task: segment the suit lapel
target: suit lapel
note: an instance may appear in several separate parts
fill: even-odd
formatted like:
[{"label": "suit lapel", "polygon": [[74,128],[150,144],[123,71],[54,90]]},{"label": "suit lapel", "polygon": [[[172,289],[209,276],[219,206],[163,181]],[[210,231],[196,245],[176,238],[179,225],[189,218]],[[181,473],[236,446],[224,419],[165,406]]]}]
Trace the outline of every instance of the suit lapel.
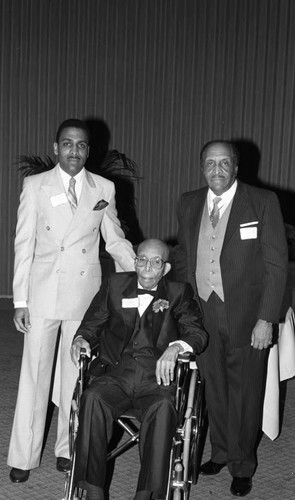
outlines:
[{"label": "suit lapel", "polygon": [[188,247],[192,249],[192,261],[195,263],[197,259],[197,250],[200,228],[201,222],[205,203],[207,198],[208,188],[204,188],[198,195],[193,198],[192,202],[189,207],[189,215],[188,213],[189,221],[189,230],[190,246]]},{"label": "suit lapel", "polygon": [[[128,343],[131,336],[134,330],[137,318],[138,318],[138,307],[126,308],[121,307],[123,319],[126,329],[127,335],[125,345]],[[126,285],[122,291],[122,299],[137,299],[137,276],[135,272],[134,275],[131,275]]]},{"label": "suit lapel", "polygon": [[240,224],[243,217],[248,209],[248,204],[245,195],[245,191],[242,183],[238,182],[237,190],[234,196],[229,217],[224,239],[222,250],[225,248],[232,236],[235,231]]},{"label": "suit lapel", "polygon": [[71,209],[69,203],[65,200],[61,203],[54,206],[55,197],[62,195],[66,196],[64,188],[61,177],[59,173],[59,167],[57,166],[46,173],[41,188],[45,195],[48,200],[48,208],[46,208],[46,212],[48,209],[49,221],[52,217],[53,222],[58,219],[59,223],[58,225],[54,224],[55,227],[58,234],[57,236],[62,238],[66,232],[68,228],[71,223],[73,217]]},{"label": "suit lapel", "polygon": [[84,180],[81,194],[77,208],[72,218],[67,232],[70,232],[82,223],[89,214],[93,209],[99,198],[102,193],[102,188],[96,185],[90,173],[85,169],[85,176]]},{"label": "suit lapel", "polygon": [[[157,313],[153,311],[152,314],[152,321],[153,341],[154,345],[156,345],[159,336],[163,325],[163,323],[165,316],[165,309],[162,313],[162,311],[157,312]],[[156,295],[150,306],[153,307],[153,305],[156,301],[160,299],[167,300],[167,292],[164,279],[163,279],[159,282]]]}]

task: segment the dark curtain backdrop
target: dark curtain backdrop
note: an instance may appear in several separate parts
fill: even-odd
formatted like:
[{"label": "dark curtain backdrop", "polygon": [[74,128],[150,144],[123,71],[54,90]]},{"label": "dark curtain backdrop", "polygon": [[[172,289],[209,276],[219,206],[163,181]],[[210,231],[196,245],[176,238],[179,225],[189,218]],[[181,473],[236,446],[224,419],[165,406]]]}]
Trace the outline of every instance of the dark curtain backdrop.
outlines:
[{"label": "dark curtain backdrop", "polygon": [[57,125],[68,116],[103,120],[111,132],[109,147],[120,150],[137,163],[140,179],[135,188],[138,221],[145,237],[154,236],[169,240],[175,238],[177,227],[175,211],[177,199],[182,192],[201,186],[202,180],[199,169],[199,151],[204,142],[216,137],[236,139],[243,152],[242,175],[250,180],[258,176],[260,183],[280,192],[286,222],[294,222],[293,194],[295,190],[294,147],[295,0],[0,0],[0,185],[1,193],[0,296],[11,295],[14,227],[22,180],[17,172],[16,159],[21,153],[52,155],[52,145]]}]

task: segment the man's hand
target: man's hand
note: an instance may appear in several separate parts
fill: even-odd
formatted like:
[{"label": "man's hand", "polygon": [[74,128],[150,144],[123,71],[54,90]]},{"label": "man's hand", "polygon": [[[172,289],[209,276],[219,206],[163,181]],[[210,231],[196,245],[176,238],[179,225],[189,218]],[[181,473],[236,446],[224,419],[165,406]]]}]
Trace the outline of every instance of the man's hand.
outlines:
[{"label": "man's hand", "polygon": [[256,349],[262,350],[263,349],[268,348],[272,341],[272,323],[259,319],[258,320],[252,332],[251,341],[251,346]]},{"label": "man's hand", "polygon": [[157,382],[160,386],[162,382],[164,386],[170,385],[170,383],[174,378],[174,372],[177,359],[178,355],[183,349],[180,344],[175,343],[167,348],[160,358],[158,359],[156,367],[156,376]]},{"label": "man's hand", "polygon": [[86,352],[86,354],[89,358],[91,357],[91,353],[90,344],[82,337],[78,337],[73,341],[70,352],[71,354],[71,358],[76,367],[79,368],[79,363],[80,353],[82,348],[85,348]]},{"label": "man's hand", "polygon": [[21,307],[15,309],[14,316],[13,320],[16,328],[19,332],[25,333],[29,333],[30,327],[31,327],[30,320],[30,316],[28,307]]}]

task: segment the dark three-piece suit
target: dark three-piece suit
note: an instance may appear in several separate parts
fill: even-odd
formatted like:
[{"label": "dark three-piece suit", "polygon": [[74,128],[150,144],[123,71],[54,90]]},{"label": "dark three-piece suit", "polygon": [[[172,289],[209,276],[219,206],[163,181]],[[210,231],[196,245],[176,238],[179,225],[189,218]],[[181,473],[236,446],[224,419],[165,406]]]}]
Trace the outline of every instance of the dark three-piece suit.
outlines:
[{"label": "dark three-piece suit", "polygon": [[[103,488],[105,477],[107,444],[111,436],[113,419],[132,407],[138,410],[141,422],[140,445],[141,469],[138,482],[137,491],[147,490],[160,494],[164,494],[166,489],[170,449],[176,423],[176,414],[174,404],[175,383],[167,386],[157,384],[155,375],[156,363],[171,342],[179,340],[185,341],[192,348],[193,352],[200,353],[206,345],[207,335],[202,327],[200,310],[193,298],[193,292],[189,284],[178,283],[162,278],[158,284],[155,297],[140,318],[138,310],[137,273],[131,272],[111,275],[94,298],[75,336],[82,336],[93,347],[99,341],[99,356],[91,363],[90,374],[96,377],[84,394],[81,401],[79,430],[77,440],[77,463],[74,480],[83,487],[89,483]],[[152,310],[159,300],[166,306]]]},{"label": "dark three-piece suit", "polygon": [[[212,451],[211,459],[217,463],[227,463],[231,475],[241,477],[252,477],[256,466],[256,459],[254,451],[260,421],[267,349],[260,350],[251,348],[251,333],[258,319],[274,323],[279,322],[280,309],[286,281],[287,251],[285,233],[281,214],[277,198],[274,193],[238,182],[237,188],[232,203],[220,255],[220,265],[224,298],[222,302],[213,290],[207,301],[201,300],[204,317],[204,325],[209,334],[209,343],[207,349],[199,358],[198,362],[206,381],[206,396],[208,408]],[[179,230],[178,239],[179,244],[175,253],[176,279],[190,282],[196,293],[198,289],[197,258],[202,214],[207,205],[208,187],[182,194],[178,207]]]}]

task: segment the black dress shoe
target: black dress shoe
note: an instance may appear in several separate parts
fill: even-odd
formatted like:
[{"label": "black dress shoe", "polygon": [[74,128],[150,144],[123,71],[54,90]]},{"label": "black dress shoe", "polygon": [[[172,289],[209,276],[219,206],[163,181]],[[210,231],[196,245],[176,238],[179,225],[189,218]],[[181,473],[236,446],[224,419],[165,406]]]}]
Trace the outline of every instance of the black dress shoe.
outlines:
[{"label": "black dress shoe", "polygon": [[28,479],[30,474],[30,470],[25,470],[17,468],[12,468],[9,475],[10,479],[13,483],[19,483],[26,482]]},{"label": "black dress shoe", "polygon": [[206,475],[215,475],[219,473],[226,465],[226,463],[218,463],[214,462],[211,460],[208,461],[201,465],[200,469],[200,473]]},{"label": "black dress shoe", "polygon": [[242,497],[247,495],[251,491],[252,487],[252,478],[250,477],[233,477],[233,480],[231,486],[230,491],[234,496],[238,496]]},{"label": "black dress shoe", "polygon": [[69,459],[62,457],[58,457],[56,463],[56,469],[61,472],[66,472],[70,471],[70,466],[71,464],[70,459]]}]

